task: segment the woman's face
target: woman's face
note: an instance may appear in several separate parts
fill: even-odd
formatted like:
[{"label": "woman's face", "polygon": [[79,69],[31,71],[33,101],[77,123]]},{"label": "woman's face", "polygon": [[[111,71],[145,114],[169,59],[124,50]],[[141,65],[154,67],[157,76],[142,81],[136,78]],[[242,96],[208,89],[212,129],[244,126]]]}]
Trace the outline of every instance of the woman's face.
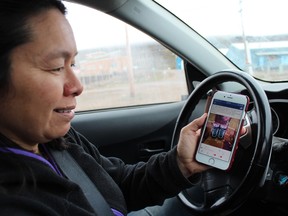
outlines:
[{"label": "woman's face", "polygon": [[42,142],[46,142],[64,135],[69,130],[71,121],[74,116],[74,110],[76,105],[76,101],[75,97],[82,93],[83,87],[80,82],[76,77],[73,71],[77,50],[72,30],[64,15],[54,8],[45,12],[35,17],[29,19],[28,23],[32,31],[32,40],[14,49],[11,56],[11,79],[12,87],[5,98],[1,99],[0,114],[0,132],[18,144],[28,148]]}]

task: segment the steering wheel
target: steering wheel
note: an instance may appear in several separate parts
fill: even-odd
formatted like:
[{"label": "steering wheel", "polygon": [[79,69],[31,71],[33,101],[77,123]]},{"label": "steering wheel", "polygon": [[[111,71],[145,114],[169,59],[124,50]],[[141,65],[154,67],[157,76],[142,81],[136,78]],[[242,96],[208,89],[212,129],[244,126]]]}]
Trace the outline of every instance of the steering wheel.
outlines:
[{"label": "steering wheel", "polygon": [[208,91],[225,82],[235,82],[244,86],[248,93],[250,98],[250,107],[247,112],[245,119],[244,127],[246,127],[246,133],[240,139],[232,168],[228,171],[212,168],[200,174],[198,182],[191,187],[179,193],[178,196],[183,203],[188,206],[195,215],[216,215],[221,213],[221,215],[227,215],[233,212],[238,208],[260,187],[264,184],[269,165],[269,161],[272,149],[272,120],[269,102],[264,91],[255,79],[247,73],[240,71],[227,71],[218,72],[203,80],[195,89],[189,97],[178,117],[174,130],[171,146],[173,148],[178,142],[181,128],[185,126],[190,120],[192,114],[199,102]]}]

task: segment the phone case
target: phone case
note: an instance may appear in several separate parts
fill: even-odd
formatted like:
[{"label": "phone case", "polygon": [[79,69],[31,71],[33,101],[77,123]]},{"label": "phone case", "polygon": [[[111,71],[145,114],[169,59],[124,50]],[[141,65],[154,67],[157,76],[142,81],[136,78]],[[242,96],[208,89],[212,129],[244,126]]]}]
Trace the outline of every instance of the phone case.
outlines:
[{"label": "phone case", "polygon": [[[217,99],[221,102],[229,103],[228,96],[233,97],[232,104],[241,105],[241,115],[239,119],[234,117],[232,113],[230,117],[223,111],[224,109],[220,112],[224,112],[223,116],[216,112],[208,116],[204,125],[202,131],[201,137],[203,139],[199,140],[198,147],[196,153],[196,159],[197,161],[208,165],[215,166],[220,169],[226,170],[230,169],[234,161],[235,155],[237,150],[240,137],[240,132],[238,132],[238,127],[239,127],[241,131],[243,124],[248,107],[249,101],[249,97],[247,96],[245,107],[243,107],[243,104],[234,100],[240,96],[233,93],[225,92],[220,91],[220,98],[225,98],[227,93],[227,99]],[[212,106],[211,102],[213,101],[216,91],[214,91],[209,93],[205,109],[205,112],[208,112],[208,108]],[[221,143],[222,147],[214,146],[210,142],[213,142],[213,139],[217,140]],[[231,125],[235,124],[236,120],[240,126],[230,129],[232,128],[228,127],[232,121]],[[205,143],[204,142],[204,134],[205,132],[205,140],[211,138],[209,142]],[[233,141],[229,142],[227,136],[231,138],[231,136]],[[241,119],[243,112],[245,113],[243,119]],[[212,118],[213,115],[214,120],[208,119],[208,117]],[[209,155],[205,153],[206,150],[209,151]],[[207,148],[200,148],[199,145],[201,145],[201,147],[205,146]],[[236,136],[230,134],[233,132],[235,133]],[[223,106],[228,109],[227,111],[228,113],[229,107]],[[209,135],[206,135],[207,131],[209,132]],[[225,162],[227,156],[229,159]],[[223,108],[221,104],[220,108]],[[236,132],[232,129],[236,129]],[[226,147],[229,145],[230,143],[230,147]],[[229,148],[232,150],[226,150]],[[226,168],[227,164],[229,166]],[[221,119],[219,122],[219,118]],[[215,148],[211,149],[208,148]],[[218,120],[215,119],[218,118]],[[223,159],[222,156],[223,153]]]}]

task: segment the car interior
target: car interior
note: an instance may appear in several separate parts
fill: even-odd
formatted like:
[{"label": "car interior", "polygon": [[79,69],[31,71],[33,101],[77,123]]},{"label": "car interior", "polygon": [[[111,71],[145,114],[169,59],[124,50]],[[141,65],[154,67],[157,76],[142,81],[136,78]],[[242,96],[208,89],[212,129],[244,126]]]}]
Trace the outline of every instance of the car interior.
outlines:
[{"label": "car interior", "polygon": [[[165,1],[141,0],[64,0],[68,10],[67,18],[72,25],[79,51],[77,58],[77,73],[84,86],[84,92],[79,98],[75,117],[72,122],[72,126],[81,133],[92,143],[96,145],[101,153],[108,157],[118,157],[127,163],[135,163],[148,160],[152,155],[168,151],[177,145],[181,128],[207,111],[211,90],[218,90],[247,95],[250,101],[243,125],[247,132],[240,137],[232,168],[226,171],[212,168],[198,176],[195,185],[166,200],[162,206],[151,206],[146,208],[150,215],[242,215],[246,213],[256,212],[277,215],[288,215],[288,135],[288,111],[288,68],[284,61],[288,55],[283,44],[288,40],[288,33],[266,37],[244,35],[251,46],[251,61],[257,57],[270,60],[278,64],[266,66],[241,67],[242,62],[248,61],[243,52],[231,54],[233,50],[228,48],[239,43],[244,36],[240,26],[239,35],[209,38],[203,35],[187,22],[176,13],[184,15],[184,8],[191,8],[190,13],[203,14],[211,23],[214,17],[205,11],[217,4],[225,9],[224,2],[228,5],[233,2],[206,0],[202,1],[171,1],[171,8]],[[281,50],[264,48],[253,53],[252,46],[256,39],[263,43],[271,39],[282,44]],[[211,31],[219,28],[212,24]],[[234,1],[237,6],[243,1],[242,1]],[[230,12],[226,12],[229,20]],[[264,62],[259,60],[259,64]]]}]

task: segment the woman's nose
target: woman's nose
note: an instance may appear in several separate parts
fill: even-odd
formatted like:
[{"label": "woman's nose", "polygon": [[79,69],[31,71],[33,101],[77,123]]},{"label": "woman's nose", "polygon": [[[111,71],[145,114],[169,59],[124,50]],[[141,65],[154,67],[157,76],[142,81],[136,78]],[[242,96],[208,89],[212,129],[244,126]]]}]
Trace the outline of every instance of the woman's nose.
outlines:
[{"label": "woman's nose", "polygon": [[72,68],[70,68],[68,72],[67,70],[67,79],[65,84],[64,85],[64,95],[67,96],[71,95],[75,96],[79,96],[82,92],[83,90],[83,86],[82,84],[74,72]]}]

